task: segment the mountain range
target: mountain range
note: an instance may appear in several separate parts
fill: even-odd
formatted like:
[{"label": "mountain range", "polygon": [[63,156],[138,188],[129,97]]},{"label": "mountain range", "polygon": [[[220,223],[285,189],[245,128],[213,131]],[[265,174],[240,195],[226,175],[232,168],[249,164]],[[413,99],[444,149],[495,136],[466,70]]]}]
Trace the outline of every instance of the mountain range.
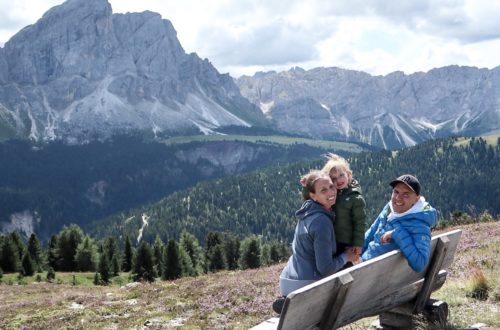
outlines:
[{"label": "mountain range", "polygon": [[372,76],[367,73],[337,68],[293,69],[283,72],[258,73],[234,79],[227,74],[220,74],[208,59],[200,59],[195,53],[185,54],[170,21],[153,12],[114,14],[107,0],[69,0],[45,13],[35,24],[26,27],[13,36],[0,50],[0,139],[20,138],[41,141],[61,140],[79,144],[116,135],[137,132],[155,137],[192,134],[212,134],[227,126],[272,128],[283,134],[292,134],[318,138],[361,142],[386,149],[392,149],[413,145],[429,139],[454,135],[477,135],[500,130],[500,66],[493,69],[451,66],[407,75],[398,71],[385,76]]},{"label": "mountain range", "polygon": [[300,68],[294,68],[285,72],[258,73],[251,77],[243,76],[236,81],[243,95],[260,108],[272,122],[272,126],[281,131],[289,133],[302,134],[316,138],[358,141],[386,149],[392,149],[415,145],[429,139],[458,135],[476,136],[500,130],[500,67],[490,70],[471,67],[450,66],[431,70],[426,73],[420,72],[408,75],[401,72],[395,72],[385,76],[372,76],[366,73],[338,68],[318,68],[306,71]]}]

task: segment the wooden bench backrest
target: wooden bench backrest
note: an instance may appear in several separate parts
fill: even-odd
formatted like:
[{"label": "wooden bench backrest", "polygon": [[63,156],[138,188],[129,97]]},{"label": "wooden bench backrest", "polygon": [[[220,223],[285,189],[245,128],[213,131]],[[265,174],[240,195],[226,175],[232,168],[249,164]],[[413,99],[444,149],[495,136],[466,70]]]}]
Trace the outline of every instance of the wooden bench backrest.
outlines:
[{"label": "wooden bench backrest", "polygon": [[[336,328],[362,318],[378,314],[415,299],[423,286],[428,266],[420,273],[413,272],[401,252],[397,250],[351,267],[290,293],[287,298],[278,324],[277,329],[298,330],[309,329],[318,325],[322,320],[322,328]],[[440,283],[432,283],[433,290],[443,284],[446,276],[445,270],[451,265],[461,234],[461,230],[456,230],[432,237],[431,256],[434,254],[438,240],[446,242],[442,257],[438,266],[440,271],[433,281]],[[276,325],[272,326],[267,325],[256,329],[276,328]]]}]

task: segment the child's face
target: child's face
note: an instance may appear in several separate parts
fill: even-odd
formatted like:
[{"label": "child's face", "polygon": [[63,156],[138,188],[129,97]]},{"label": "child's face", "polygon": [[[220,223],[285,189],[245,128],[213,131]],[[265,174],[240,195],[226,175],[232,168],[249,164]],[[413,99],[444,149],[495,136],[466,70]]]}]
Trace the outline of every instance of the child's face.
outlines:
[{"label": "child's face", "polygon": [[337,169],[339,170],[332,170],[330,173],[330,177],[335,184],[336,182],[336,188],[339,190],[346,188],[348,186],[350,179],[349,173],[342,169]]}]

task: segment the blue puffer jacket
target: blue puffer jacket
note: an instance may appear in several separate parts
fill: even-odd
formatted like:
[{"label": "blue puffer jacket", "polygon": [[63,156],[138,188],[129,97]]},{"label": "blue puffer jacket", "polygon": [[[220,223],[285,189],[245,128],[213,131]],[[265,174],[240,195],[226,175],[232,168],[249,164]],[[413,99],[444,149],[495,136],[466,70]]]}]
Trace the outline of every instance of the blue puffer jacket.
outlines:
[{"label": "blue puffer jacket", "polygon": [[299,220],[296,227],[292,245],[293,253],[280,276],[280,290],[282,294],[286,296],[290,292],[329,275],[341,269],[347,261],[347,257],[345,253],[335,257],[336,247],[336,241],[332,223],[333,217],[333,213],[328,212],[319,203],[309,200],[304,202],[301,208],[295,213]]},{"label": "blue puffer jacket", "polygon": [[[365,234],[365,240],[363,250],[362,259],[367,260],[376,257],[393,250],[400,249],[408,261],[408,263],[415,272],[421,272],[429,262],[430,252],[431,229],[435,226],[437,219],[437,211],[421,197],[420,204],[418,208],[412,212],[398,217],[389,217],[391,212],[390,202],[386,205],[375,221]],[[381,243],[381,237],[384,233],[394,230],[391,241],[384,244]]]}]

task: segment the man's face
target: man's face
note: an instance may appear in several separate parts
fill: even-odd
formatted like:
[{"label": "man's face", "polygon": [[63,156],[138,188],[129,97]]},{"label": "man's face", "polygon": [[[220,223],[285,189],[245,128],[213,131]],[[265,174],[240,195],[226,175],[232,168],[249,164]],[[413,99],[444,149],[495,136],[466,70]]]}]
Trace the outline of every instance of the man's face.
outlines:
[{"label": "man's face", "polygon": [[410,209],[419,199],[419,196],[412,190],[408,186],[403,183],[397,183],[393,189],[391,200],[393,209],[397,213],[403,213]]}]

